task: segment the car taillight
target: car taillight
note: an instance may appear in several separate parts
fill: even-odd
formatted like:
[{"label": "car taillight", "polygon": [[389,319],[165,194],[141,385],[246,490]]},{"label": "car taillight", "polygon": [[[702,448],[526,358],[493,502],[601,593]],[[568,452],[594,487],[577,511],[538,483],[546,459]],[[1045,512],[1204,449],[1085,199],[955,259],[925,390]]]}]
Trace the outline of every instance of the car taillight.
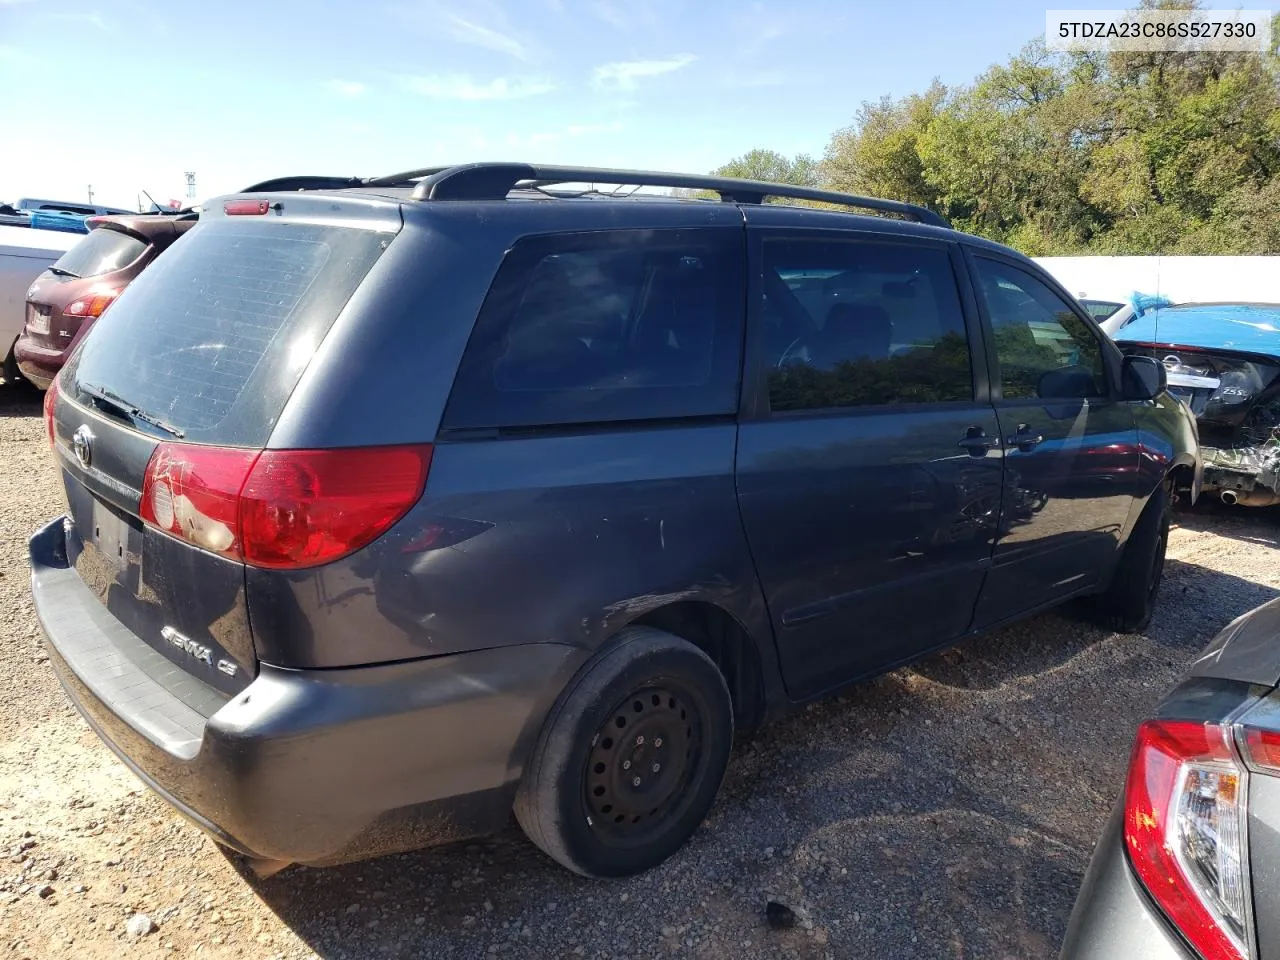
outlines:
[{"label": "car taillight", "polygon": [[1125,796],[1124,839],[1134,869],[1161,909],[1206,960],[1249,960],[1252,940],[1247,858],[1244,839],[1247,776],[1233,753],[1230,728],[1211,724],[1177,721],[1148,721],[1139,728],[1130,764]]},{"label": "car taillight", "polygon": [[96,318],[101,316],[119,295],[120,291],[113,289],[106,289],[92,295],[77,299],[62,310],[63,314],[67,316]]},{"label": "car taillight", "polygon": [[55,429],[54,412],[59,390],[56,376],[45,392],[43,403],[43,413],[48,441],[51,449],[55,448]]},{"label": "car taillight", "polygon": [[144,478],[140,514],[146,523],[205,549],[261,567],[291,570],[320,565],[353,553],[372,542],[393,526],[422,496],[433,452],[430,445],[306,451],[263,451],[163,443],[154,450]]},{"label": "car taillight", "polygon": [[1280,732],[1249,727],[1245,727],[1238,738],[1246,763],[1251,770],[1272,775],[1280,775]]}]

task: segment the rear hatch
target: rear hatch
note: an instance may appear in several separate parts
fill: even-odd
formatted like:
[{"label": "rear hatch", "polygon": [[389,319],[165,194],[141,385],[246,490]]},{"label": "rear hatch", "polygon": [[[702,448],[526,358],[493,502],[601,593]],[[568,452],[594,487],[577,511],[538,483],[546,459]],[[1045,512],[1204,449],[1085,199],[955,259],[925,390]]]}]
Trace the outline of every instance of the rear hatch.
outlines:
[{"label": "rear hatch", "polygon": [[70,344],[84,322],[100,316],[121,291],[122,286],[101,280],[134,264],[147,252],[149,244],[146,239],[122,228],[104,225],[93,230],[40,276],[32,287],[27,300],[25,336],[33,345],[51,350],[63,350]]},{"label": "rear hatch", "polygon": [[245,565],[238,541],[238,494],[311,357],[400,225],[398,207],[386,204],[379,217],[341,218],[343,204],[317,197],[288,199],[291,217],[263,201],[230,201],[227,209],[249,209],[260,216],[207,216],[175,247],[138,276],[84,340],[60,375],[51,404],[54,446],[66,496],[68,559],[84,582],[119,621],[182,670],[229,694],[242,689],[258,672],[245,596]]}]

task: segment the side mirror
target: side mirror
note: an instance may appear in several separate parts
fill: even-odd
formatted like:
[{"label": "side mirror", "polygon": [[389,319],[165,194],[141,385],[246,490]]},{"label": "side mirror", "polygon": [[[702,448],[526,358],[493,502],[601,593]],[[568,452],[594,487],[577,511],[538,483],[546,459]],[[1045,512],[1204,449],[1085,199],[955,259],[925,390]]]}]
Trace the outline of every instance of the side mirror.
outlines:
[{"label": "side mirror", "polygon": [[1122,370],[1123,395],[1126,400],[1143,401],[1153,400],[1167,389],[1167,371],[1163,364],[1153,358],[1138,356],[1126,356],[1123,361]]}]

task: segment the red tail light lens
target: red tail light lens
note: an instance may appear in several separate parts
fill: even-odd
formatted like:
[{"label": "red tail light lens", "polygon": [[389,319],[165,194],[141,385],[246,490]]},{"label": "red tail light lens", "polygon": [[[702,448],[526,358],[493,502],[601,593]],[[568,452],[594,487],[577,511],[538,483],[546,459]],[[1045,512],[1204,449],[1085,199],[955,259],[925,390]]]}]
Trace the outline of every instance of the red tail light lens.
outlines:
[{"label": "red tail light lens", "polygon": [[51,449],[55,448],[55,430],[54,411],[59,389],[57,376],[46,391],[43,401],[43,413],[48,441]]},{"label": "red tail light lens", "polygon": [[1247,861],[1244,840],[1246,778],[1230,746],[1230,729],[1210,724],[1175,721],[1150,721],[1139,727],[1126,784],[1124,834],[1126,847],[1136,873],[1167,916],[1206,960],[1249,960],[1251,931]]},{"label": "red tail light lens", "polygon": [[1252,769],[1272,775],[1280,775],[1280,732],[1254,728],[1243,728],[1242,744],[1246,761]]},{"label": "red tail light lens", "polygon": [[239,516],[239,495],[259,451],[162,443],[154,451],[145,474],[140,509],[142,520],[211,552],[238,558],[242,557]]},{"label": "red tail light lens", "polygon": [[363,548],[390,529],[421,497],[429,470],[432,447],[425,446],[309,451],[259,451],[164,443],[153,453],[144,482],[140,513],[145,522],[203,548],[262,568],[295,569],[326,564]]},{"label": "red tail light lens", "polygon": [[63,309],[63,314],[68,316],[98,318],[109,307],[119,295],[120,291],[112,289],[102,291],[90,296],[77,299]]}]

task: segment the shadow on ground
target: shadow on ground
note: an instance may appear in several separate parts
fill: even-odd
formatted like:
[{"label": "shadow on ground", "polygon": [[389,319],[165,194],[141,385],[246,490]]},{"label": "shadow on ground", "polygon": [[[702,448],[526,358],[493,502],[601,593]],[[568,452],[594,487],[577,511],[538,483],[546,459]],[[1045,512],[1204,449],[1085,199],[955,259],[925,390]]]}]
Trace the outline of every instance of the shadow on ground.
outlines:
[{"label": "shadow on ground", "polygon": [[26,418],[41,415],[44,393],[25,380],[20,379],[12,383],[0,383],[0,417]]}]

